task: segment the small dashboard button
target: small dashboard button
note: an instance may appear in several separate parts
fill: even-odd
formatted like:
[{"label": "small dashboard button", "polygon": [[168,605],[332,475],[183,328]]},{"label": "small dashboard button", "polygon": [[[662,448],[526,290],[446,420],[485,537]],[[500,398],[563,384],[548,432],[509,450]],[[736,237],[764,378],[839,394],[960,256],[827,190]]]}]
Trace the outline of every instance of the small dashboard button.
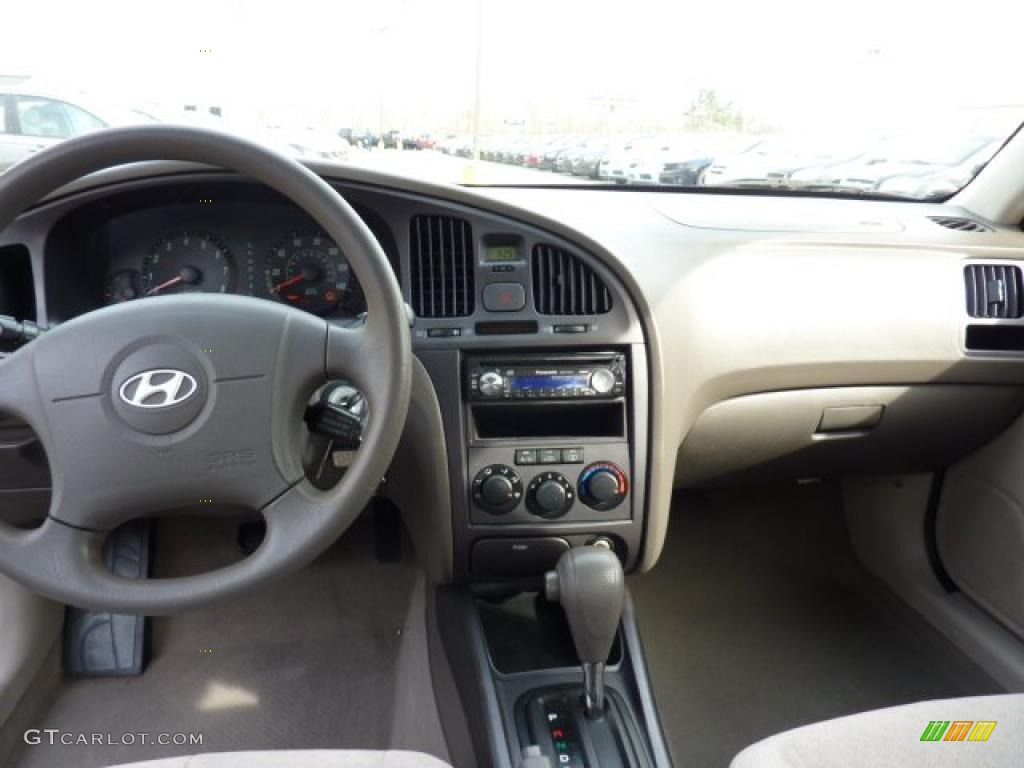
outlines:
[{"label": "small dashboard button", "polygon": [[526,303],[524,286],[520,283],[491,283],[484,286],[483,291],[483,305],[486,310],[494,312],[507,312],[523,310]]},{"label": "small dashboard button", "polygon": [[584,459],[584,449],[581,447],[574,447],[570,448],[563,448],[561,452],[562,463],[583,463]]},{"label": "small dashboard button", "polygon": [[518,449],[515,453],[515,464],[520,465],[533,465],[538,463],[538,453],[536,449]]},{"label": "small dashboard button", "polygon": [[538,451],[538,463],[543,464],[560,464],[562,459],[561,450],[557,448],[545,448]]}]

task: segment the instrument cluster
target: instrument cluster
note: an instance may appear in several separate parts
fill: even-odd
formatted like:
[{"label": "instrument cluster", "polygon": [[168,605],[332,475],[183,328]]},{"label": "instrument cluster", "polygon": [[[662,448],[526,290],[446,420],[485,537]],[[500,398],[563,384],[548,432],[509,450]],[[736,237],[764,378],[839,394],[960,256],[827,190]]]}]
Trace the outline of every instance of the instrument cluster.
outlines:
[{"label": "instrument cluster", "polygon": [[207,211],[175,211],[173,226],[162,223],[154,227],[145,218],[129,217],[110,228],[101,299],[106,305],[158,296],[194,292],[238,294],[281,302],[315,314],[353,316],[365,310],[362,292],[346,258],[337,244],[312,222],[290,220],[274,210],[241,210],[235,205],[219,220]]}]

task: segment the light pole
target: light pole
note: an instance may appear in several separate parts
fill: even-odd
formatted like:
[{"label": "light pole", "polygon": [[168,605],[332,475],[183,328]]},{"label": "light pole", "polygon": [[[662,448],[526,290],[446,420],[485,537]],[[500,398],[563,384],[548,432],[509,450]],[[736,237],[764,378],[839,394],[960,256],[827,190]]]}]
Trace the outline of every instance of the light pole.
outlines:
[{"label": "light pole", "polygon": [[474,165],[479,161],[480,153],[481,90],[483,38],[483,0],[477,0],[476,48],[474,82],[473,140],[473,147],[472,156]]}]

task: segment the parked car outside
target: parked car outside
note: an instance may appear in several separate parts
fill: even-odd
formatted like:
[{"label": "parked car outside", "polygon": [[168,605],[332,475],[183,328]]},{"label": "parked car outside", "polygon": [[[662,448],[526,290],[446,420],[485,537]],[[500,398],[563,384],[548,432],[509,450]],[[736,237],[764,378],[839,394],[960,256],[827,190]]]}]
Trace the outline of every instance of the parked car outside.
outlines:
[{"label": "parked car outside", "polygon": [[436,142],[435,149],[444,154],[455,155],[457,146],[462,137],[456,134],[447,134],[446,136]]},{"label": "parked car outside", "polygon": [[372,148],[378,146],[381,138],[379,134],[368,130],[366,131],[354,132],[350,140],[353,146],[364,148]]},{"label": "parked car outside", "polygon": [[703,174],[718,157],[743,151],[751,147],[755,142],[748,137],[707,134],[694,137],[694,146],[687,152],[676,157],[662,157],[662,165],[658,175],[658,183],[667,186],[696,186],[700,184]]},{"label": "parked car outside", "polygon": [[578,163],[579,158],[588,148],[588,143],[593,137],[580,138],[574,143],[563,151],[558,157],[556,161],[556,170],[561,173],[572,174],[574,164]]},{"label": "parked car outside", "polygon": [[509,164],[516,164],[518,156],[520,157],[525,140],[522,136],[518,137],[513,137],[507,140],[502,146],[499,155],[499,160],[504,163]]},{"label": "parked car outside", "polygon": [[788,187],[790,176],[799,170],[827,163],[848,161],[857,157],[862,150],[852,150],[838,141],[823,141],[817,137],[777,137],[763,139],[742,152],[727,156],[712,163],[702,176],[701,184],[716,186],[767,188]]},{"label": "parked car outside", "polygon": [[0,87],[0,172],[43,149],[66,139],[111,126],[153,122],[154,118],[146,112],[111,104],[84,92],[65,91],[26,81]]},{"label": "parked car outside", "polygon": [[269,147],[284,154],[300,158],[321,159],[317,153],[295,144],[291,133],[283,134],[278,130],[270,129],[256,123],[226,117],[206,111],[161,107],[149,107],[140,111],[151,121],[190,125],[234,134]]},{"label": "parked car outside", "polygon": [[880,193],[923,198],[952,193],[964,186],[991,158],[1003,143],[1002,138],[985,135],[971,135],[957,138],[935,136],[921,137],[912,142],[907,142],[901,149],[892,151],[886,159],[848,170],[836,187],[842,191],[872,191]]},{"label": "parked car outside", "polygon": [[604,181],[622,185],[627,183],[629,170],[638,163],[641,156],[657,145],[657,137],[643,136],[634,138],[624,143],[620,150],[612,150],[600,164],[598,171],[598,178]]},{"label": "parked car outside", "polygon": [[669,137],[661,138],[652,144],[645,150],[641,150],[636,153],[626,172],[626,182],[630,184],[653,185],[660,184],[660,176],[666,163],[672,160],[689,160],[700,154],[693,139],[688,137]]},{"label": "parked car outside", "polygon": [[577,176],[584,176],[592,178],[598,178],[598,169],[601,162],[608,154],[612,145],[611,140],[604,138],[590,143],[589,142],[586,150],[581,153],[573,169],[573,174]]},{"label": "parked car outside", "polygon": [[[595,171],[595,177],[606,182],[614,181],[612,173],[613,166],[620,166],[624,169],[627,165],[622,162],[627,155],[631,155],[640,144],[649,141],[649,137],[643,136],[636,137],[617,137],[610,140],[602,154]],[[623,179],[625,173],[623,169]]]},{"label": "parked car outside", "polygon": [[551,142],[545,150],[538,165],[538,169],[551,171],[555,170],[558,156],[570,146],[575,140],[571,137],[558,137]]},{"label": "parked car outside", "polygon": [[535,168],[541,168],[545,157],[551,148],[561,142],[560,138],[544,137],[538,139],[530,144],[524,158],[523,163],[526,167]]},{"label": "parked car outside", "polygon": [[351,145],[343,138],[329,131],[311,127],[300,127],[274,126],[266,130],[272,141],[285,145],[300,157],[310,159],[334,161],[344,161],[349,159]]}]

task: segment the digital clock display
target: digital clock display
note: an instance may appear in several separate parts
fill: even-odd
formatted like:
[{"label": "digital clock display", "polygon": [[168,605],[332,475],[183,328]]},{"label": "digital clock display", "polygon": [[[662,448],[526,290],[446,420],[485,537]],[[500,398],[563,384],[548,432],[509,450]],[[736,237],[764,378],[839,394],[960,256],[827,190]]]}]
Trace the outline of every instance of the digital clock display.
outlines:
[{"label": "digital clock display", "polygon": [[589,376],[585,374],[551,374],[547,375],[516,375],[510,379],[511,391],[552,390],[563,390],[582,389],[589,386]]},{"label": "digital clock display", "polygon": [[491,264],[496,263],[507,263],[520,261],[520,256],[519,247],[515,244],[502,243],[500,244],[489,244],[485,246],[484,257],[484,261]]}]

